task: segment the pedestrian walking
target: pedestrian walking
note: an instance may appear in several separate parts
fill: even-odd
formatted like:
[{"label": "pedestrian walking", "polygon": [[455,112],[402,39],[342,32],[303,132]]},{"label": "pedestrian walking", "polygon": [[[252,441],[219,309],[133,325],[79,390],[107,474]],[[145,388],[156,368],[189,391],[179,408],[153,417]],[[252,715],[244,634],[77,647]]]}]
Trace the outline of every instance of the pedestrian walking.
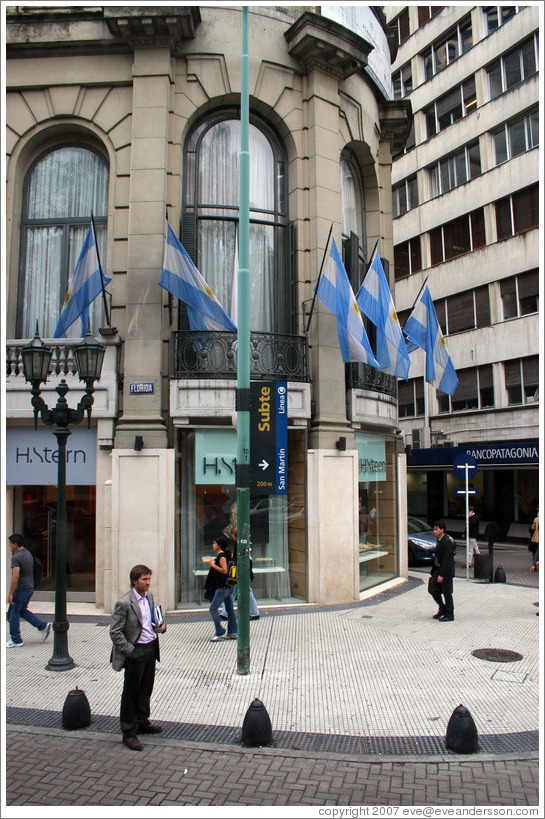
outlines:
[{"label": "pedestrian walking", "polygon": [[442,520],[435,522],[433,529],[437,542],[428,590],[439,606],[438,612],[433,617],[441,622],[454,621],[453,588],[453,578],[455,574],[455,563],[454,559],[455,547],[454,541],[446,532],[446,523]]},{"label": "pedestrian walking", "polygon": [[12,555],[11,560],[11,582],[7,600],[9,605],[7,615],[10,633],[10,639],[6,644],[7,648],[19,647],[23,645],[20,630],[20,618],[26,620],[40,632],[43,641],[47,640],[52,625],[38,617],[27,608],[34,591],[34,560],[32,554],[25,548],[23,535],[13,533],[8,539]]},{"label": "pedestrian walking", "polygon": [[539,570],[539,514],[537,514],[530,528],[530,531],[532,535],[529,548],[533,555],[532,565],[530,570],[533,574],[537,568]]},{"label": "pedestrian walking", "polygon": [[[251,584],[250,584],[249,592],[249,612],[250,620],[253,621],[260,619],[260,613]],[[231,530],[233,545],[233,559],[236,565],[238,556],[237,551],[238,542],[237,539],[237,528],[235,525]],[[228,620],[224,603],[220,611],[220,618],[223,620]],[[252,582],[254,578],[251,554],[251,548],[250,551],[250,583]],[[233,600],[235,601],[237,598],[238,583],[233,589]]]},{"label": "pedestrian walking", "polygon": [[[479,516],[475,512],[474,508],[470,506],[468,510],[469,547],[468,550],[468,562],[467,567],[464,563],[464,568],[473,566],[473,558],[474,552],[480,556],[480,551],[477,540],[479,536],[480,520]],[[466,531],[464,531],[463,536],[465,539],[466,535]]]},{"label": "pedestrian walking", "polygon": [[130,570],[131,589],[116,602],[110,628],[110,636],[113,644],[110,661],[115,671],[125,670],[124,683],[121,699],[120,722],[123,743],[131,750],[142,751],[143,746],[136,734],[154,734],[162,732],[162,727],[150,722],[150,701],[154,685],[156,663],[160,660],[158,635],[166,632],[166,625],[150,591],[152,570],[140,563]]},{"label": "pedestrian walking", "polygon": [[[231,559],[231,554],[228,550],[228,538],[224,535],[219,535],[213,542],[212,547],[216,555],[209,560],[210,569],[205,584],[205,599],[211,600],[209,609],[215,628],[215,634],[209,641],[216,642],[225,639],[237,639],[237,622],[234,608],[233,595],[234,587],[226,586],[228,563]],[[227,634],[221,623],[219,611],[223,603],[225,603],[228,620]]]}]

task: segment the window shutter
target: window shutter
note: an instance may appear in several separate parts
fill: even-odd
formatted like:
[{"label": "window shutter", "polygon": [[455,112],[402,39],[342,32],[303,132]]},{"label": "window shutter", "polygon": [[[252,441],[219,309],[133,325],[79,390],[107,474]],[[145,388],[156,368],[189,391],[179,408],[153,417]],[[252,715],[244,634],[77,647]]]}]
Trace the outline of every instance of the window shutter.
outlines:
[{"label": "window shutter", "polygon": [[[194,211],[190,211],[182,214],[181,225],[181,241],[185,249],[192,261],[196,264],[196,252],[197,248],[196,237],[196,220]],[[182,332],[189,332],[190,328],[187,307],[183,302],[178,301],[178,330]]]},{"label": "window shutter", "polygon": [[476,323],[477,327],[489,326],[491,322],[490,315],[490,305],[488,284],[475,290]]},{"label": "window shutter", "polygon": [[504,362],[505,386],[507,388],[519,386],[521,382],[520,367],[520,359],[513,360]]},{"label": "window shutter", "polygon": [[351,232],[350,237],[343,241],[344,257],[345,266],[350,282],[355,294],[360,287],[359,262],[359,238],[355,233]]}]

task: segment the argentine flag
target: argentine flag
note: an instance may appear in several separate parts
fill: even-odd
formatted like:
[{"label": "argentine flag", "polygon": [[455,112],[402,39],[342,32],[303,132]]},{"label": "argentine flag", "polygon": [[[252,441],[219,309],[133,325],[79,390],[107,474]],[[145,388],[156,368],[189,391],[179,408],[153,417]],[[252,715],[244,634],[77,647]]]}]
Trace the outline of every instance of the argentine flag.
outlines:
[{"label": "argentine flag", "polygon": [[440,327],[429,289],[426,285],[423,290],[403,328],[403,332],[409,340],[425,351],[426,355],[426,381],[433,384],[437,390],[450,395],[454,395],[458,381],[452,360],[448,352],[443,334]]},{"label": "argentine flag", "polygon": [[99,263],[95,233],[92,223],[87,234],[73,274],[71,279],[58,323],[54,334],[54,338],[65,338],[71,325],[80,317],[82,325],[82,337],[86,335],[89,325],[89,306],[101,292],[103,288],[112,279],[104,274]]},{"label": "argentine flag", "polygon": [[363,320],[345,269],[334,239],[332,239],[330,251],[317,287],[316,294],[325,305],[337,316],[337,328],[341,353],[344,362],[364,362],[380,370],[379,364],[373,355],[364,325]]},{"label": "argentine flag", "polygon": [[410,364],[410,360],[406,343],[403,337],[400,324],[379,254],[376,248],[372,261],[358,293],[356,299],[362,313],[368,317],[376,327],[376,333],[377,343],[376,356],[382,371],[407,380]]},{"label": "argentine flag", "polygon": [[220,304],[167,222],[167,233],[162,276],[159,285],[187,305],[190,328],[193,331],[210,331],[227,330],[236,332],[237,328]]}]

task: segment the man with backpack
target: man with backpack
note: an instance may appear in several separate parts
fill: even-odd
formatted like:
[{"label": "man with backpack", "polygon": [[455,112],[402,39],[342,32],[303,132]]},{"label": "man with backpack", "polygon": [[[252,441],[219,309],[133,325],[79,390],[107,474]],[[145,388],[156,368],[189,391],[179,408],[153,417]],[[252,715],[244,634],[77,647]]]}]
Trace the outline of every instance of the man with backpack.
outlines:
[{"label": "man with backpack", "polygon": [[439,606],[438,612],[433,617],[441,622],[454,621],[453,590],[453,578],[455,574],[455,563],[454,559],[455,549],[454,540],[445,532],[446,526],[444,520],[439,520],[434,525],[433,530],[437,540],[436,550],[434,556],[434,564],[431,570],[431,575],[427,589]]},{"label": "man with backpack", "polygon": [[51,624],[44,621],[28,610],[28,604],[33,594],[35,586],[34,573],[34,559],[32,555],[24,546],[24,540],[21,534],[12,534],[9,538],[9,546],[12,553],[11,564],[12,574],[11,583],[7,598],[9,606],[7,617],[10,630],[10,640],[5,644],[9,648],[23,646],[20,630],[20,618],[24,619],[37,629],[42,634],[42,640],[46,640],[50,632]]}]

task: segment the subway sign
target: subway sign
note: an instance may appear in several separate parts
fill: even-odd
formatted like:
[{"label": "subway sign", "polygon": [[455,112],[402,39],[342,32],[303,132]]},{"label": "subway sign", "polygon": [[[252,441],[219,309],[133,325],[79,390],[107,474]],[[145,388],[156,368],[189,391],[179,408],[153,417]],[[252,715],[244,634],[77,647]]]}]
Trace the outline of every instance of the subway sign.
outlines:
[{"label": "subway sign", "polygon": [[287,494],[287,383],[283,381],[260,381],[250,383],[250,399],[251,403],[250,420],[250,489],[252,495]]}]

